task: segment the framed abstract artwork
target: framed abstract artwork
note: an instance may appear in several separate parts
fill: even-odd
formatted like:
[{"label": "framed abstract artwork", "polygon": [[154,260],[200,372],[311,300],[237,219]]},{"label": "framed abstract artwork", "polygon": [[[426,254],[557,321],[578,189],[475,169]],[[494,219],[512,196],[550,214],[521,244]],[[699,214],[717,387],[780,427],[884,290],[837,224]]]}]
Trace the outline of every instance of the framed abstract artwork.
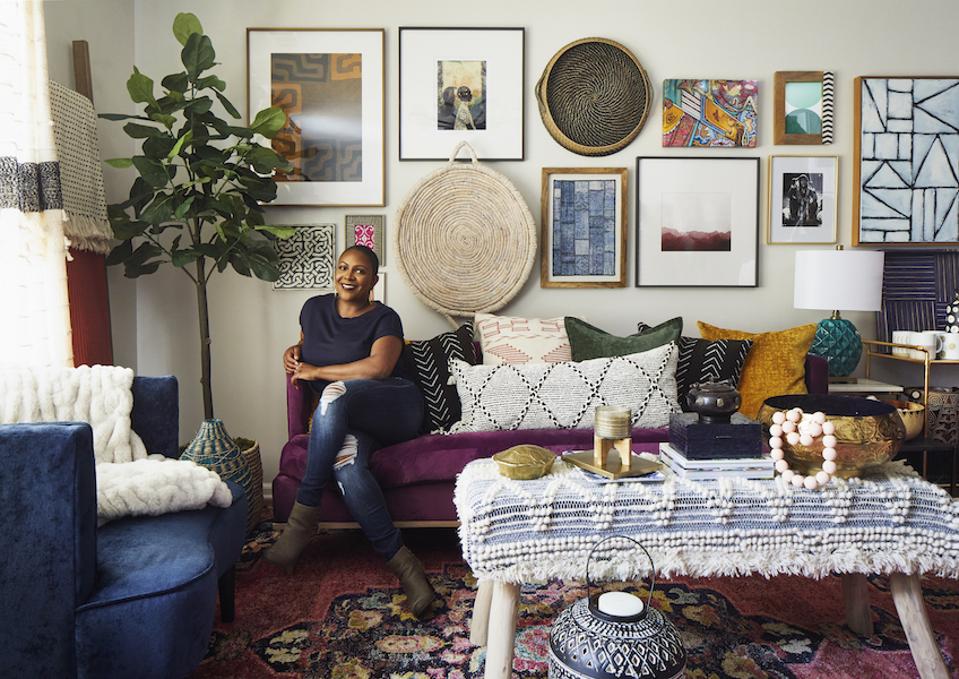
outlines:
[{"label": "framed abstract artwork", "polygon": [[774,140],[775,144],[790,145],[810,145],[831,144],[833,139],[835,79],[833,71],[790,71],[775,73],[775,101]]},{"label": "framed abstract artwork", "polygon": [[378,281],[371,292],[370,297],[372,301],[377,301],[383,304],[387,304],[387,281],[388,275],[386,271],[380,270],[378,273]]},{"label": "framed abstract artwork", "polygon": [[628,169],[624,168],[543,168],[542,173],[541,231],[541,288],[625,287],[626,283],[626,252],[628,215],[626,204]]},{"label": "framed abstract artwork", "polygon": [[636,287],[755,287],[758,283],[758,245],[760,160],[755,157],[637,157],[636,240]]},{"label": "framed abstract artwork", "polygon": [[385,202],[384,89],[384,31],[379,29],[285,29],[247,28],[248,78],[248,111],[257,111],[272,105],[281,107],[287,115],[286,125],[272,140],[272,148],[293,165],[292,171],[275,174],[278,186],[276,205],[333,206],[383,206]]},{"label": "framed abstract artwork", "polygon": [[831,244],[838,240],[838,156],[812,156],[774,155],[769,157],[769,165],[767,174],[769,214],[767,244]]},{"label": "framed abstract artwork", "polygon": [[756,147],[758,136],[758,115],[757,110],[758,80],[721,80],[665,79],[663,89],[663,147]]},{"label": "framed abstract artwork", "polygon": [[379,263],[381,267],[387,266],[387,247],[385,229],[385,215],[345,215],[345,228],[344,249],[356,245],[363,245],[372,249],[379,259]]},{"label": "framed abstract artwork", "polygon": [[876,77],[857,77],[854,84],[855,136],[853,198],[853,245],[892,246],[954,246],[959,244],[959,77]]},{"label": "framed abstract artwork", "polygon": [[287,289],[321,289],[332,290],[334,286],[334,272],[339,252],[336,239],[336,227],[333,223],[299,227],[291,238],[274,241],[279,260],[280,276],[273,286],[274,290]]},{"label": "framed abstract artwork", "polygon": [[525,58],[525,28],[468,28],[400,27],[399,33],[399,160],[447,160],[451,150],[461,141],[467,141],[482,160],[524,160]]}]

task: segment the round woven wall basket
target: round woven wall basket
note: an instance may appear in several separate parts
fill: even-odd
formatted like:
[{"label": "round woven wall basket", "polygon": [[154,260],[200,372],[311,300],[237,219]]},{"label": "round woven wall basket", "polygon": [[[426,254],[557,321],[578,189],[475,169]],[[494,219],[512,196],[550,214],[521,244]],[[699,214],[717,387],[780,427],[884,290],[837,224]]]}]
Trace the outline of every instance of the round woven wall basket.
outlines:
[{"label": "round woven wall basket", "polygon": [[536,86],[536,95],[544,125],[556,141],[564,147],[580,155],[599,156],[612,154],[624,148],[636,137],[646,122],[652,95],[650,82],[646,71],[632,52],[617,42],[602,38],[585,38],[566,45],[553,56]]},{"label": "round woven wall basket", "polygon": [[[455,325],[454,317],[472,316],[475,312],[493,312],[505,306],[520,290],[530,274],[536,253],[536,223],[520,193],[506,177],[479,164],[474,149],[462,141],[453,151],[446,166],[428,175],[414,187],[397,213],[396,244],[399,266],[414,293],[428,306],[443,314]],[[456,155],[464,148],[470,153],[471,163],[456,163]]]}]

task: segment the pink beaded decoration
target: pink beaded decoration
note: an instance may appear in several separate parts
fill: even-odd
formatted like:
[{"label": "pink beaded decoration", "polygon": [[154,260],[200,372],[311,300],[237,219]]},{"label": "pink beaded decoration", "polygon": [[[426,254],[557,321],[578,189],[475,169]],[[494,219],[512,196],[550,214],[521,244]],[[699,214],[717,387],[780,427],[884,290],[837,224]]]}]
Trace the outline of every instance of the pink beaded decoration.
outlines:
[{"label": "pink beaded decoration", "polygon": [[[837,456],[836,446],[835,425],[827,421],[824,413],[818,411],[808,415],[798,408],[773,413],[769,440],[770,454],[775,463],[775,468],[780,474],[785,483],[791,483],[794,487],[814,490],[829,483],[837,469],[835,460]],[[794,446],[798,443],[809,447],[818,436],[822,438],[823,447],[822,454],[823,459],[822,470],[814,475],[805,476],[796,473],[790,469],[783,450],[785,441]]]}]

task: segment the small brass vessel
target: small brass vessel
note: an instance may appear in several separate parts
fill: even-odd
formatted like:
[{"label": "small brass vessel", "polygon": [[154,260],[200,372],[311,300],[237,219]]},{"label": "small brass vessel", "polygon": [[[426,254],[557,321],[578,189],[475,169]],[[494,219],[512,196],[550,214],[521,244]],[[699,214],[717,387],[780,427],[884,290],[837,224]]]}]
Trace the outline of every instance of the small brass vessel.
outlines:
[{"label": "small brass vessel", "polygon": [[[843,478],[858,476],[868,468],[881,465],[893,458],[900,448],[906,433],[903,421],[895,407],[891,404],[864,398],[808,394],[778,396],[767,399],[760,410],[758,418],[763,425],[767,436],[773,413],[798,407],[805,413],[823,412],[835,427],[837,476]],[[822,437],[814,439],[812,446],[792,445],[784,441],[784,454],[792,469],[801,474],[814,474],[822,469]]]},{"label": "small brass vessel", "polygon": [[542,477],[549,472],[557,456],[553,452],[540,446],[528,444],[521,444],[495,454],[491,457],[496,463],[500,474],[514,480],[530,480]]}]

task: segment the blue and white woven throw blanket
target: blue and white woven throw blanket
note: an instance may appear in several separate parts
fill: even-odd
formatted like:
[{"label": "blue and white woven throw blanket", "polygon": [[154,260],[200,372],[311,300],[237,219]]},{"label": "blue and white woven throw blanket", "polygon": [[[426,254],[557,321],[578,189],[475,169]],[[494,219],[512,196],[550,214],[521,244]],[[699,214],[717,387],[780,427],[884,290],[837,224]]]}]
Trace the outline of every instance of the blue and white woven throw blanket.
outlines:
[{"label": "blue and white woven throw blanket", "polygon": [[[472,461],[458,477],[454,499],[461,525],[459,531],[464,557],[477,577],[517,583],[538,583],[554,579],[583,580],[589,550],[606,536],[625,535],[638,540],[651,552],[658,575],[722,576],[795,574],[819,578],[835,573],[926,573],[959,578],[959,505],[942,489],[925,481],[902,462],[891,462],[858,479],[834,479],[827,488],[815,491],[796,488],[779,480],[749,481],[733,478],[713,482],[687,481],[671,476],[660,482],[595,483],[579,469],[557,460],[551,473],[533,481],[514,481],[499,475],[493,460]],[[623,540],[605,542],[594,556],[589,573],[598,580],[632,580],[646,575],[650,567],[646,556]]]}]

